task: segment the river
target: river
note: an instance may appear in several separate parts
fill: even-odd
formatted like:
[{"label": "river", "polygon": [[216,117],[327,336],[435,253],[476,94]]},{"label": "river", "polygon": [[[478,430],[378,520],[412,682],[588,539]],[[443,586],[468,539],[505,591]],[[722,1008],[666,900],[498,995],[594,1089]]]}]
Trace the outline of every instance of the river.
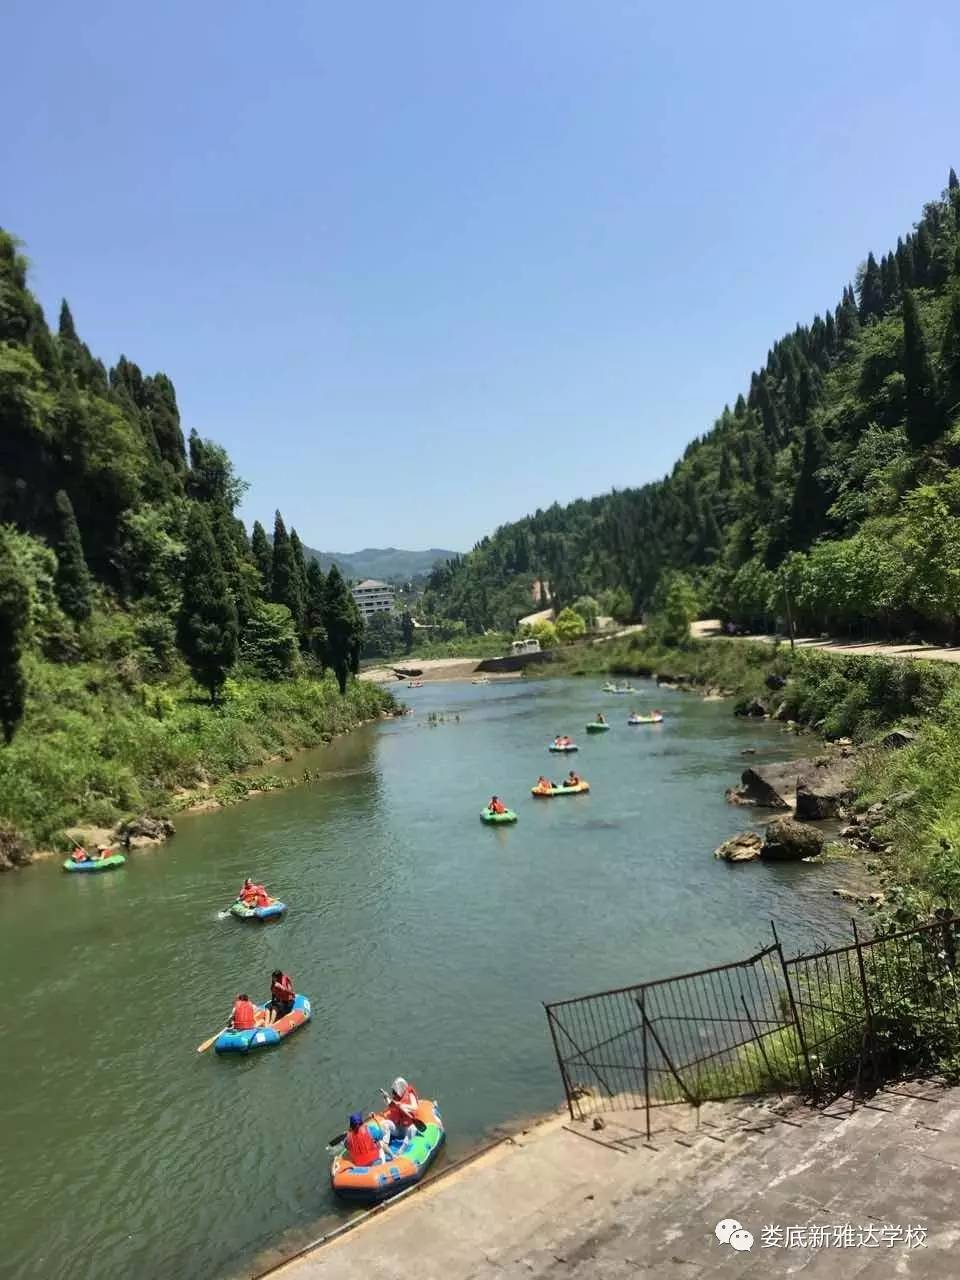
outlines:
[{"label": "river", "polygon": [[[124,870],[91,877],[65,876],[53,862],[7,876],[0,887],[0,1037],[2,1041],[3,1160],[0,1169],[0,1269],[9,1280],[162,1280],[245,1274],[271,1241],[299,1242],[341,1213],[329,1195],[326,1143],[352,1109],[376,1105],[379,1087],[401,1073],[441,1102],[449,1134],[447,1160],[475,1145],[495,1126],[554,1107],[563,1099],[541,1002],[738,958],[768,941],[772,917],[789,945],[835,933],[848,913],[828,892],[838,870],[800,865],[730,867],[711,858],[713,847],[750,820],[722,798],[749,744],[768,760],[799,748],[773,726],[735,720],[728,705],[644,686],[639,702],[668,712],[661,727],[626,728],[630,699],[602,695],[598,680],[427,685],[405,694],[414,715],[365,728],[288,766],[325,770],[320,780],[211,814],[183,816],[168,846],[133,854]],[[279,1048],[243,1059],[196,1055],[196,1045],[221,1026],[238,989],[263,999],[274,967],[284,967],[313,1002],[314,1020]],[[576,767],[593,785],[590,795],[534,801],[527,790],[541,771],[556,777],[573,761],[546,754],[546,741],[563,730],[581,741]],[[284,921],[256,926],[217,917],[247,873],[291,904]],[[493,790],[521,813],[515,828],[487,828],[477,815]],[[599,707],[614,722],[612,732],[587,738],[581,729]]]}]

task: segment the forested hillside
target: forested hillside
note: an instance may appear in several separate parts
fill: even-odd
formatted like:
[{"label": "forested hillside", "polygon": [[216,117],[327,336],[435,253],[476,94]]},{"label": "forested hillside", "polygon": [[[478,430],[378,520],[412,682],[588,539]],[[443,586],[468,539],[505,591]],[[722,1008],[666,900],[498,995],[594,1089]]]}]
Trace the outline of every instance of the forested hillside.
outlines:
[{"label": "forested hillside", "polygon": [[271,542],[258,523],[249,535],[234,511],[244,489],[223,448],[193,432],[184,440],[173,383],[163,372],[148,376],[124,356],[109,370],[83,344],[65,301],[54,333],[27,287],[25,260],[12,236],[0,231],[0,731],[0,821],[13,822],[30,839],[51,838],[69,818],[108,820],[177,786],[223,776],[272,750],[314,741],[383,705],[383,697],[352,685],[363,637],[362,620],[340,573],[306,560],[300,540],[277,513]]},{"label": "forested hillside", "polygon": [[562,607],[582,595],[627,590],[636,616],[666,591],[665,575],[684,573],[695,587],[701,612],[760,627],[781,611],[785,585],[801,626],[822,629],[865,628],[954,634],[960,618],[960,431],[960,185],[952,169],[947,189],[925,208],[914,230],[878,259],[872,251],[836,306],[776,341],[743,394],[725,408],[709,432],[689,445],[669,476],[657,482],[537,512],[484,538],[471,553],[433,571],[425,604],[436,616],[461,617],[472,627],[512,627],[529,609],[534,578],[548,582],[555,602]]},{"label": "forested hillside", "polygon": [[382,580],[394,583],[402,583],[430,572],[434,566],[455,557],[457,552],[432,547],[423,551],[411,551],[395,548],[370,548],[348,553],[318,551],[307,546],[305,550],[308,560],[312,557],[317,558],[325,570],[336,564],[343,575],[358,580],[369,578]]}]

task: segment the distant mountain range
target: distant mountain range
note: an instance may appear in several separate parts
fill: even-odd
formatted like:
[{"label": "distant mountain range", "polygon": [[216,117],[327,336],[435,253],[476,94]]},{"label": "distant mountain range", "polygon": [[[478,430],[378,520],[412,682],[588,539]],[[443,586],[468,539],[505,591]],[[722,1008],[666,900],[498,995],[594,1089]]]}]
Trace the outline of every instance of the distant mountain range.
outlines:
[{"label": "distant mountain range", "polygon": [[325,571],[335,561],[344,576],[360,580],[370,578],[393,582],[401,582],[429,572],[437,562],[442,562],[460,553],[449,550],[434,548],[418,551],[389,548],[368,548],[350,553],[320,551],[305,546],[306,557],[318,559]]}]

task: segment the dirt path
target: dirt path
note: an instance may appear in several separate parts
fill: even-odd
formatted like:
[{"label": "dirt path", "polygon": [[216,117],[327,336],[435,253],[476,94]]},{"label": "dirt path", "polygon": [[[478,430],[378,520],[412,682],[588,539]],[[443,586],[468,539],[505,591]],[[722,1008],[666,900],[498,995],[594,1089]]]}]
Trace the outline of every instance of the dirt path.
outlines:
[{"label": "dirt path", "polygon": [[[813,648],[830,652],[868,655],[950,662],[955,663],[960,662],[960,647],[939,647],[925,643],[853,641],[834,637],[802,637],[795,640],[796,648]],[[691,634],[697,638],[708,638],[725,634],[719,620],[703,620],[691,625]],[[787,644],[787,640],[781,636],[759,634],[743,637],[748,640]]]}]

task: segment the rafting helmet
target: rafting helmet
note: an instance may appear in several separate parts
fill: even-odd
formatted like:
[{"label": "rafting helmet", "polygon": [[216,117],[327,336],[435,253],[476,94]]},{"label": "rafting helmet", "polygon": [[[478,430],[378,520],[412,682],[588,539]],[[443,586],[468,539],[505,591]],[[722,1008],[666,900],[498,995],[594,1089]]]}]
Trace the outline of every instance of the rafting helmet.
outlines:
[{"label": "rafting helmet", "polygon": [[349,1125],[351,1129],[357,1129],[362,1123],[362,1114],[358,1112],[354,1112],[349,1117]]},{"label": "rafting helmet", "polygon": [[402,1097],[408,1086],[406,1080],[401,1077],[397,1077],[392,1084],[392,1092],[394,1096],[398,1098]]}]

